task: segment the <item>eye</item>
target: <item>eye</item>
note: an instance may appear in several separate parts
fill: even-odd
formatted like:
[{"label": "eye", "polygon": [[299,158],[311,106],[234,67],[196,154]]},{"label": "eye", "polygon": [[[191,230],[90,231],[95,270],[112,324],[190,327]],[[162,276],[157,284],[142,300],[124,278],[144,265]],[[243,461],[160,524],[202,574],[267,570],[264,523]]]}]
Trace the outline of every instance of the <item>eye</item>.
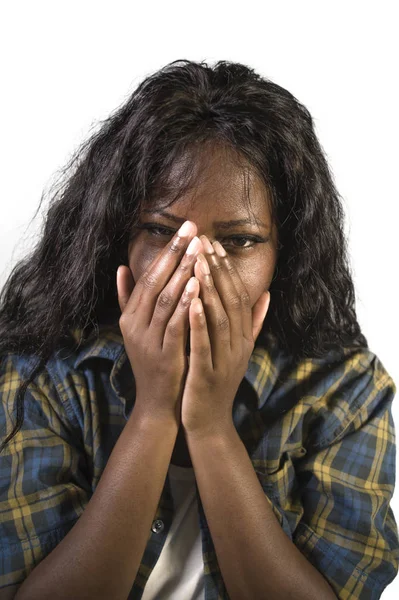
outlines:
[{"label": "eye", "polygon": [[[255,236],[232,236],[226,239],[229,240],[242,241],[245,243],[250,242],[250,245],[246,245],[246,246],[240,244],[237,246],[232,245],[234,248],[247,249],[253,248],[257,243],[261,243],[266,240],[264,240]],[[222,243],[223,247],[226,244]]]},{"label": "eye", "polygon": [[[249,250],[255,247],[256,244],[261,243],[266,243],[269,239],[256,236],[248,235],[235,235],[223,239],[219,242],[224,246],[230,247],[235,250]],[[152,223],[145,223],[138,226],[140,229],[147,230],[151,236],[158,238],[173,236],[176,232],[175,230]],[[239,243],[237,245],[233,244],[229,244],[230,241]]]},{"label": "eye", "polygon": [[140,229],[149,230],[150,234],[156,237],[169,236],[170,236],[174,235],[176,231],[173,230],[165,227],[159,226],[155,224],[150,223],[146,223],[139,226]]}]

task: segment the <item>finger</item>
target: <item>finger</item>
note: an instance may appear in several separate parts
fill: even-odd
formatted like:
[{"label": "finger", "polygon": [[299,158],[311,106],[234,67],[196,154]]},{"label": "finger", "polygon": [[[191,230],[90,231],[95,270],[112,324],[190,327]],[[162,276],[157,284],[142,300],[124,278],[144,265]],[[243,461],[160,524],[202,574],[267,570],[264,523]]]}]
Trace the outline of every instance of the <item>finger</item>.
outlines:
[{"label": "finger", "polygon": [[[187,340],[187,336],[189,327],[189,311],[191,302],[193,298],[198,297],[199,291],[199,282],[195,277],[191,277],[186,286],[174,313],[168,323],[165,332],[162,349],[169,353],[176,352],[177,349],[184,353]],[[176,343],[178,339],[180,342],[180,348],[177,348]]]},{"label": "finger", "polygon": [[203,305],[200,298],[196,298],[191,301],[189,312],[190,326],[190,370],[203,373],[215,369],[214,364],[208,327]]},{"label": "finger", "polygon": [[[233,283],[241,302],[240,314],[241,318],[241,333],[249,342],[253,342],[252,331],[252,312],[250,302],[250,298],[248,293],[237,270],[229,259],[227,255],[225,257],[221,257],[221,259],[224,264],[225,269],[229,275]],[[214,243],[217,249],[218,242]],[[236,337],[233,339],[237,340],[240,338]]]},{"label": "finger", "polygon": [[237,344],[241,344],[243,333],[243,328],[242,301],[233,281],[229,273],[225,259],[227,255],[223,247],[217,241],[212,245],[206,236],[201,236],[200,238],[206,251],[205,255],[208,261],[215,286],[229,320],[232,352]]},{"label": "finger", "polygon": [[189,242],[195,236],[197,229],[195,224],[190,221],[186,221],[165,247],[138,280],[124,311],[128,315],[134,314],[140,308],[140,321],[143,326],[148,327],[151,321],[158,296],[174,272]]},{"label": "finger", "polygon": [[135,283],[131,272],[130,268],[124,265],[120,265],[117,270],[117,292],[119,305],[121,312],[123,312],[134,288]]},{"label": "finger", "polygon": [[253,335],[253,339],[255,342],[261,330],[267,313],[269,308],[270,302],[270,293],[271,292],[267,291],[262,293],[260,297],[253,307],[252,312]]},{"label": "finger", "polygon": [[[194,269],[195,276],[199,279],[200,285],[200,298],[203,304],[207,322],[211,348],[213,365],[215,369],[226,360],[226,353],[231,353],[231,336],[229,320],[222,303],[218,292],[215,287],[207,260],[203,254],[199,253]],[[210,272],[205,274],[202,269],[202,264]]]},{"label": "finger", "polygon": [[151,321],[151,326],[156,334],[159,334],[162,340],[164,338],[166,327],[175,310],[176,306],[184,291],[184,288],[193,273],[193,268],[198,252],[202,251],[203,247],[201,242],[196,235],[187,247],[184,255],[168,283],[158,296]]}]

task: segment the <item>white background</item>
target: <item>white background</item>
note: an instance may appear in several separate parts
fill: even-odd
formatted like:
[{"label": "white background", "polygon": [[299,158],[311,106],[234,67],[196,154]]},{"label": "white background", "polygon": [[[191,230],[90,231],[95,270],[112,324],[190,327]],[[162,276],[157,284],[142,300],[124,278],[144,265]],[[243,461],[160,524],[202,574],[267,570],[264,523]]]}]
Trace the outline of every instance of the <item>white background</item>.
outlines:
[{"label": "white background", "polygon": [[[397,296],[398,253],[396,244],[398,221],[397,167],[398,161],[397,142],[399,133],[397,84],[398,48],[394,1],[274,2],[174,2],[154,3],[81,1],[47,2],[37,0],[2,4],[1,16],[1,158],[0,286],[4,283],[12,267],[30,249],[43,221],[41,213],[31,222],[43,191],[91,129],[125,100],[143,78],[171,61],[184,58],[214,62],[221,59],[242,62],[289,90],[309,109],[315,121],[317,134],[325,151],[339,191],[343,196],[350,253],[356,289],[358,319],[371,349],[380,359],[399,388]],[[399,575],[383,594],[384,600],[398,598]],[[399,492],[395,491],[392,507],[399,521]],[[398,397],[394,399],[393,410],[395,425],[399,426]]]}]

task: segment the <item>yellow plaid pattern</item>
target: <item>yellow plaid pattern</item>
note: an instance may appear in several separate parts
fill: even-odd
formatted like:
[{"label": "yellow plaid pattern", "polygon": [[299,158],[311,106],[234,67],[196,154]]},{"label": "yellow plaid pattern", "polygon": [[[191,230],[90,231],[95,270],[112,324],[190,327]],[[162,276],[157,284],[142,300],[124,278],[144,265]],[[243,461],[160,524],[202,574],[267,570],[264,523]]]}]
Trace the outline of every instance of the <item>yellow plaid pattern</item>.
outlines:
[{"label": "yellow plaid pattern", "polygon": [[[233,419],[266,495],[285,533],[328,581],[339,599],[377,599],[397,574],[399,562],[398,529],[390,504],[394,492],[396,447],[391,405],[397,388],[377,356],[367,349],[347,348],[344,352],[330,351],[321,359],[304,359],[298,364],[280,350],[273,336],[259,336],[233,405]],[[96,487],[114,446],[135,403],[134,377],[118,326],[106,326],[83,343],[76,352],[62,347],[48,362],[45,369],[27,389],[24,399],[25,413],[23,426],[0,455],[0,589],[23,582],[36,565],[55,548],[80,517]],[[0,424],[3,441],[15,422],[16,392],[32,367],[34,357],[10,355],[2,357],[0,371]],[[163,519],[164,529],[157,533],[150,531],[147,546],[129,598],[139,600],[161,551],[173,519],[173,505],[168,474],[154,519]],[[197,487],[199,525],[202,535],[205,591],[207,600],[228,599]],[[79,342],[81,331],[75,330],[72,335]]]}]

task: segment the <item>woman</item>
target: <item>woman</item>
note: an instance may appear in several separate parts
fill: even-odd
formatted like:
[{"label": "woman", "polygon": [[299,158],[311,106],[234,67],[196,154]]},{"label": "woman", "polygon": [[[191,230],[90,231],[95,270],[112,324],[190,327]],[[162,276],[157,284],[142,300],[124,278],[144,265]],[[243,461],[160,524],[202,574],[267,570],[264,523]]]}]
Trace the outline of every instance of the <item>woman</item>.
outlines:
[{"label": "woman", "polygon": [[2,450],[0,599],[139,598],[251,599],[296,598],[377,598],[398,573],[398,531],[390,503],[394,491],[395,443],[391,404],[397,388],[377,356],[370,351],[356,319],[354,290],[343,229],[343,210],[309,112],[291,93],[240,64],[221,61],[212,67],[191,61],[175,61],[143,81],[131,96],[77,152],[52,200],[41,240],[30,256],[15,267],[3,290],[0,317]]}]

